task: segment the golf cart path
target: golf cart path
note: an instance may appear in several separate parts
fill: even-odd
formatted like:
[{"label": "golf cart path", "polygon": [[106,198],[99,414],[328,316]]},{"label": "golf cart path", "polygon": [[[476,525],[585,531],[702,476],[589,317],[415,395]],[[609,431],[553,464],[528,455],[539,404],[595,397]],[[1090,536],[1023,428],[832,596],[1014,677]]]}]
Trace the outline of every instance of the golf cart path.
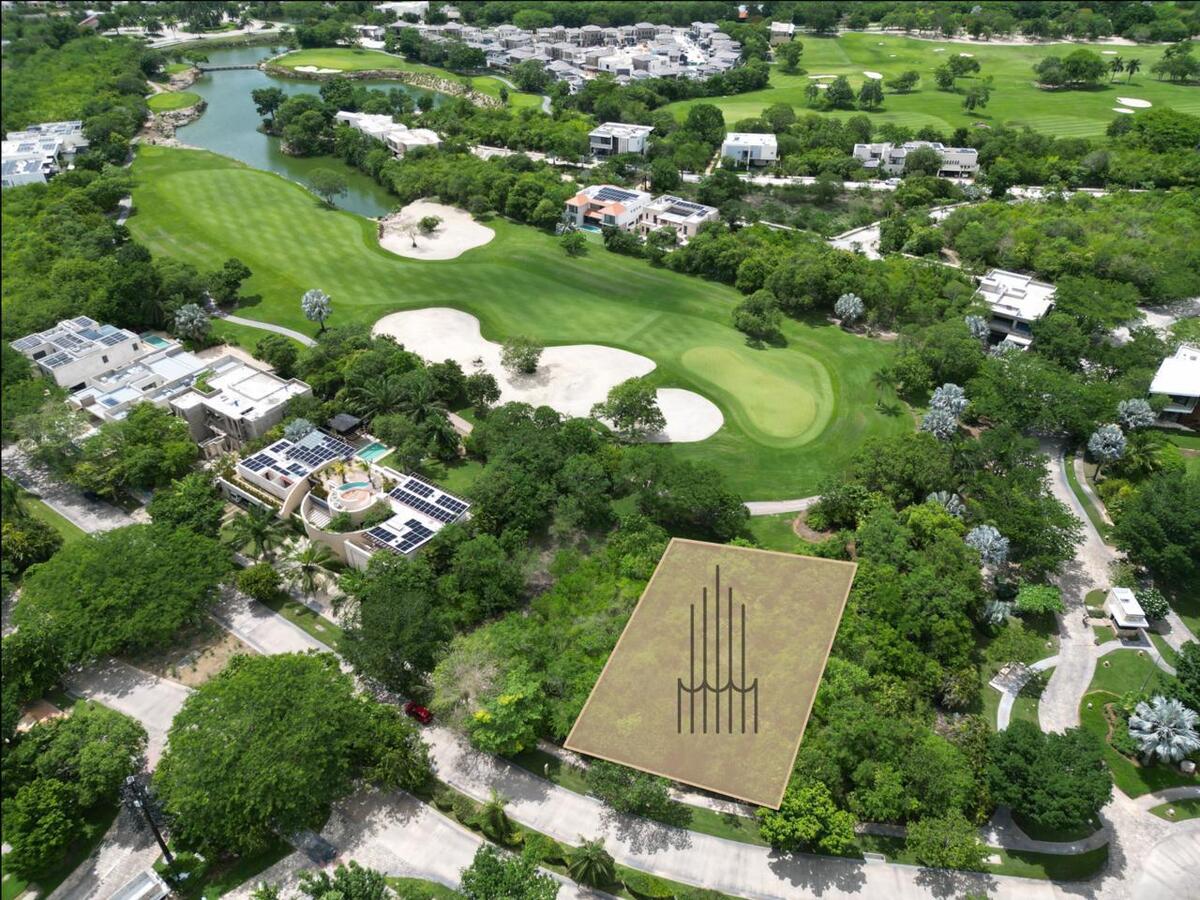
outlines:
[{"label": "golf cart path", "polygon": [[143,508],[131,515],[109,503],[99,500],[89,500],[74,487],[55,480],[41,467],[36,464],[14,443],[2,448],[2,471],[24,488],[34,494],[52,509],[84,531],[90,533],[100,532],[148,521],[148,515]]},{"label": "golf cart path", "polygon": [[283,335],[293,339],[306,346],[312,347],[317,343],[313,338],[291,329],[270,323],[249,319],[229,314],[220,317],[226,321],[239,325],[268,331]]}]

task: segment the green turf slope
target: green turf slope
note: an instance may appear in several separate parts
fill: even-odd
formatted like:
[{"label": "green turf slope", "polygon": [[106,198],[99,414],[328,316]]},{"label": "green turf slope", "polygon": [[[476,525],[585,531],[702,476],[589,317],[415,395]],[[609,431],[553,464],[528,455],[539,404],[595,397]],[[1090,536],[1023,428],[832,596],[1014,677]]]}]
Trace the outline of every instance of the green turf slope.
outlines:
[{"label": "green turf slope", "polygon": [[786,348],[752,349],[730,323],[730,309],[740,296],[731,289],[593,247],[583,259],[567,258],[553,236],[497,218],[487,222],[497,232],[494,241],[447,262],[406,260],[377,247],[374,222],[343,211],[325,209],[310,193],[284,179],[208,152],[141,146],[134,166],[136,215],[129,227],[151,250],[211,271],[230,255],[242,259],[254,272],[242,292],[262,299],[238,313],[315,334],[316,329],[300,312],[299,299],[308,288],[322,288],[334,299],[331,323],[373,322],[390,311],[448,305],[478,316],[485,337],[494,341],[523,332],[551,344],[602,343],[648,356],[658,364],[652,377],[658,385],[696,390],[716,402],[726,416],[724,429],[707,441],[674,447],[672,453],[713,462],[748,500],[813,495],[826,475],[839,469],[865,438],[913,427],[907,415],[888,417],[876,412],[871,374],[891,359],[891,348],[823,324],[786,323]]},{"label": "green turf slope", "polygon": [[[883,108],[867,114],[876,125],[888,122],[915,128],[931,125],[945,132],[980,121],[995,126],[1029,127],[1060,137],[1088,137],[1101,135],[1117,113],[1118,97],[1133,97],[1193,114],[1200,114],[1200,87],[1162,82],[1150,74],[1150,66],[1163,55],[1164,46],[1126,46],[1061,44],[1009,46],[932,41],[875,33],[848,33],[835,38],[803,35],[805,75],[787,75],[772,67],[771,88],[718,98],[703,98],[672,104],[666,108],[682,119],[692,104],[713,102],[722,109],[728,127],[741,119],[758,116],[765,107],[775,103],[791,103],[799,114],[810,112],[804,92],[812,75],[846,75],[857,92],[868,70],[889,78],[911,69],[922,74],[917,91],[902,96],[886,90]],[[1064,56],[1081,45],[1099,52],[1114,51],[1124,59],[1139,58],[1143,68],[1128,85],[1123,74],[1111,85],[1106,76],[1098,87],[1089,90],[1047,91],[1035,87],[1032,66],[1047,55]],[[994,77],[992,98],[987,109],[970,113],[962,109],[962,94],[937,90],[932,73],[948,56],[970,52],[981,64],[980,76]],[[855,109],[827,113],[842,118],[861,113]],[[958,81],[962,90],[973,83],[971,77]]]}]

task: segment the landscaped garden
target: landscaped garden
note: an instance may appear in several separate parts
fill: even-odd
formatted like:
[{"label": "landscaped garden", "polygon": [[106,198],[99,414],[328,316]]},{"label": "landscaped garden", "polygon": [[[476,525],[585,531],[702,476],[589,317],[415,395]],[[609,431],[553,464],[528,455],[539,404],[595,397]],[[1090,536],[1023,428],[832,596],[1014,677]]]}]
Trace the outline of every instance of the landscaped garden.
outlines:
[{"label": "landscaped garden", "polygon": [[167,112],[192,107],[202,100],[198,94],[188,91],[165,91],[153,95],[147,99],[147,105],[153,112]]},{"label": "landscaped garden", "polygon": [[[1165,46],[1107,47],[1071,44],[1015,45],[964,44],[873,33],[845,33],[835,37],[803,36],[804,52],[799,63],[808,73],[788,75],[773,66],[768,89],[730,96],[685,101],[666,107],[682,120],[690,107],[699,103],[714,103],[722,110],[727,124],[759,115],[765,107],[778,103],[792,104],[799,113],[808,107],[805,91],[813,75],[846,75],[855,91],[866,79],[865,72],[879,72],[885,81],[911,69],[922,75],[916,91],[896,95],[886,88],[883,106],[869,114],[874,125],[889,123],[916,128],[927,126],[948,131],[980,121],[990,126],[1029,127],[1061,137],[1089,137],[1103,134],[1121,97],[1132,97],[1193,114],[1200,113],[1200,93],[1195,87],[1160,81],[1148,72],[1164,53]],[[1129,82],[1120,74],[1111,85],[1105,77],[1097,87],[1085,90],[1044,90],[1036,87],[1033,66],[1046,56],[1064,54],[1080,46],[1141,60],[1141,71]],[[968,112],[962,108],[963,94],[937,90],[932,71],[952,55],[971,54],[982,67],[978,77],[994,77],[990,104],[985,109]],[[856,110],[838,110],[826,114],[842,118],[863,114]],[[961,79],[960,86],[969,86],[975,79]]]},{"label": "landscaped garden", "polygon": [[875,410],[871,375],[891,358],[890,346],[855,336],[822,321],[784,323],[785,348],[754,349],[727,323],[738,294],[732,289],[650,266],[620,255],[595,253],[581,260],[565,257],[552,236],[496,218],[487,223],[497,231],[493,241],[454,260],[429,262],[401,259],[377,247],[374,222],[324,207],[301,187],[214,154],[143,146],[134,165],[137,215],[128,224],[152,251],[208,269],[234,254],[254,271],[245,291],[262,299],[238,313],[312,334],[316,328],[303,317],[298,298],[315,286],[333,296],[333,324],[370,323],[395,310],[443,305],[463,309],[480,318],[484,337],[495,339],[523,333],[549,344],[601,343],[649,356],[658,366],[649,377],[656,386],[687,388],[706,396],[721,408],[726,425],[710,440],[671,448],[678,457],[711,462],[723,472],[729,485],[749,499],[811,495],[869,437],[900,433],[911,427],[907,416],[889,416]]},{"label": "landscaped garden", "polygon": [[538,95],[519,92],[504,85],[502,81],[492,76],[460,76],[443,69],[409,61],[399,56],[380,51],[357,48],[322,48],[295,51],[272,61],[275,65],[294,70],[306,67],[317,70],[335,70],[340,72],[387,71],[422,74],[462,83],[483,94],[499,99],[502,86],[508,90],[508,104],[516,108],[539,107],[542,99]]}]

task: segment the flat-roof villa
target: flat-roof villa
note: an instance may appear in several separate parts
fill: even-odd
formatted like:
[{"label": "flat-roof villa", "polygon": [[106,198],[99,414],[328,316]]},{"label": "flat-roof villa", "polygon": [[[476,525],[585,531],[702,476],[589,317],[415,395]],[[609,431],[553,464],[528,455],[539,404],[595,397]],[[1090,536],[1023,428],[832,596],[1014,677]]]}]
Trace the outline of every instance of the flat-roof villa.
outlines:
[{"label": "flat-roof villa", "polygon": [[632,228],[638,222],[643,210],[651,202],[652,196],[646,192],[609,185],[593,185],[584,188],[575,196],[566,201],[563,218],[565,222],[587,230],[598,230],[602,227]]},{"label": "flat-roof villa", "polygon": [[387,115],[362,113],[350,111],[339,111],[335,117],[336,121],[347,125],[381,142],[397,156],[402,156],[410,150],[419,147],[437,147],[441,145],[441,137],[431,129],[419,128],[410,128]]},{"label": "flat-roof villa", "polygon": [[223,488],[242,499],[262,503],[237,483],[241,482],[280,501],[279,516],[285,519],[298,512],[310,539],[327,545],[345,564],[364,570],[374,553],[386,551],[405,556],[412,555],[446,525],[462,520],[468,513],[470,504],[415,475],[404,474],[379,462],[390,450],[375,441],[361,447],[319,430],[314,430],[296,442],[284,438],[236,463],[236,480],[222,480]]},{"label": "flat-roof villa", "polygon": [[733,132],[726,135],[721,147],[721,157],[732,159],[739,165],[765,165],[776,161],[778,157],[777,140],[775,134],[747,133],[739,133]]},{"label": "flat-roof villa", "polygon": [[679,241],[691,240],[705,222],[716,221],[719,217],[719,210],[714,207],[701,204],[671,195],[663,195],[656,198],[644,208],[642,215],[636,227],[640,234],[645,235],[652,231],[666,227],[674,228]]},{"label": "flat-roof villa", "polygon": [[1055,289],[1053,285],[1033,280],[1031,276],[998,269],[991,269],[980,279],[977,294],[989,307],[992,313],[989,325],[994,343],[1003,343],[1025,349],[1032,343],[1032,324],[1044,316],[1053,308]]},{"label": "flat-roof villa", "polygon": [[44,183],[51,177],[69,166],[78,150],[89,146],[82,133],[82,122],[77,120],[37,124],[20,131],[8,132],[0,148],[0,185],[5,188],[34,183]]},{"label": "flat-roof villa", "polygon": [[70,393],[66,402],[103,422],[123,419],[134,405],[145,402],[168,408],[187,422],[192,437],[210,457],[233,448],[262,435],[281,421],[288,400],[312,393],[309,385],[296,379],[284,379],[247,363],[232,354],[205,361],[176,342],[153,335],[141,336],[82,316],[59,323],[55,328],[17,340],[11,346],[34,361]]},{"label": "flat-roof villa", "polygon": [[769,28],[769,42],[771,46],[775,46],[792,41],[795,35],[796,25],[790,22],[776,21],[771,21]]},{"label": "flat-roof villa", "polygon": [[133,332],[110,325],[101,325],[87,316],[81,316],[61,321],[55,327],[12,341],[10,346],[28,358],[59,385],[73,392],[85,388],[89,380],[142,356],[155,349]]},{"label": "flat-roof villa", "polygon": [[904,172],[907,157],[910,152],[920,149],[931,149],[937,152],[941,158],[941,166],[936,174],[941,177],[961,177],[974,176],[979,169],[978,152],[975,148],[957,147],[948,147],[939,142],[921,141],[909,141],[898,146],[891,143],[856,143],[851,155],[861,162],[865,169],[882,171],[890,175],[898,175]]},{"label": "flat-roof villa", "polygon": [[605,122],[589,132],[589,144],[591,153],[599,157],[627,153],[646,154],[648,136],[654,130],[652,126],[611,122]]},{"label": "flat-roof villa", "polygon": [[1172,356],[1163,360],[1149,388],[1149,394],[1167,396],[1167,402],[1160,414],[1161,421],[1191,428],[1200,428],[1200,346],[1189,344],[1181,344]]}]

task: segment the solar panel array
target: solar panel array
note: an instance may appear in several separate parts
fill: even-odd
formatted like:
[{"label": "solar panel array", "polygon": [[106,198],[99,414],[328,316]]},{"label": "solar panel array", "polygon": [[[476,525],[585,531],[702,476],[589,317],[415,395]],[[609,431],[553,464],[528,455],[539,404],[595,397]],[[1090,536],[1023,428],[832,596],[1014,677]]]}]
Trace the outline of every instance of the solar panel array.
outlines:
[{"label": "solar panel array", "polygon": [[409,490],[424,498],[428,498],[435,492],[434,488],[415,478],[411,478],[405,483],[404,488]]},{"label": "solar panel array", "polygon": [[60,352],[54,354],[39,361],[40,364],[48,368],[56,368],[65,364],[75,359],[71,354],[64,352]]},{"label": "solar panel array", "polygon": [[25,352],[39,346],[44,342],[40,335],[34,335],[27,336],[12,342],[11,346],[19,352]]},{"label": "solar panel array", "polygon": [[632,192],[613,187],[604,187],[594,195],[593,199],[602,202],[618,202],[623,203],[635,199],[638,195]]},{"label": "solar panel array", "polygon": [[314,430],[295,444],[284,449],[284,455],[289,459],[306,466],[311,471],[337,458],[348,459],[355,455],[354,447],[344,440]]},{"label": "solar panel array", "polygon": [[371,543],[378,547],[388,549],[401,554],[406,554],[410,553],[434,536],[434,531],[413,518],[405,523],[404,530],[398,531],[381,526],[377,526],[366,532]]}]

